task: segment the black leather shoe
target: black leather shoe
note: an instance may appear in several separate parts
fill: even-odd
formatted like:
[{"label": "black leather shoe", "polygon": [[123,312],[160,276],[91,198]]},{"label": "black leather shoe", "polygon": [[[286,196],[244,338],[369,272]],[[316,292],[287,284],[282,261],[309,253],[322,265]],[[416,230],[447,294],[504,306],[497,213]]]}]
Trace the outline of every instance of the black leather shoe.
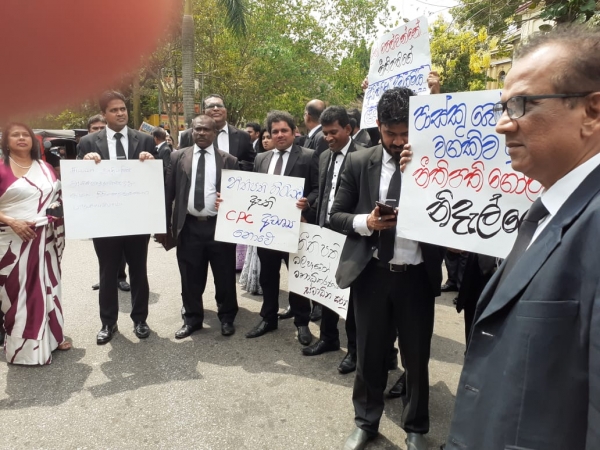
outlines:
[{"label": "black leather shoe", "polygon": [[297,329],[298,330],[298,334],[297,338],[300,344],[301,344],[305,346],[309,345],[312,341],[313,337],[308,326],[298,326]]},{"label": "black leather shoe", "polygon": [[347,439],[344,445],[343,450],[363,450],[369,440],[371,440],[374,436],[368,434],[366,431],[359,428],[356,428],[350,435]]},{"label": "black leather shoe", "polygon": [[226,322],[221,324],[221,334],[224,336],[230,336],[234,334],[235,332],[235,328],[232,322]]},{"label": "black leather shoe", "polygon": [[340,345],[339,341],[331,343],[319,339],[316,343],[307,347],[302,349],[302,353],[306,356],[314,356],[319,355],[323,353],[332,351],[336,351],[340,349]]},{"label": "black leather shoe", "polygon": [[118,288],[122,291],[123,291],[127,292],[131,290],[130,284],[123,280],[119,281],[118,282]]},{"label": "black leather shoe", "polygon": [[322,305],[313,302],[313,306],[312,311],[310,315],[310,319],[312,322],[316,322],[320,320],[322,316]]},{"label": "black leather shoe", "polygon": [[203,326],[202,325],[194,327],[193,326],[184,324],[179,330],[175,332],[175,338],[177,339],[181,339],[185,338],[189,336],[194,332],[203,328]]},{"label": "black leather shoe", "polygon": [[347,354],[341,362],[338,367],[338,369],[339,373],[343,374],[347,374],[355,371],[356,369],[356,354],[351,353],[347,353]]},{"label": "black leather shoe", "polygon": [[428,450],[428,445],[424,435],[416,433],[412,433],[408,432],[405,442],[407,445],[407,450]]},{"label": "black leather shoe", "polygon": [[390,358],[388,365],[388,370],[390,371],[398,369],[398,358],[397,354]]},{"label": "black leather shoe", "polygon": [[118,327],[117,324],[115,324],[111,326],[105,325],[103,325],[102,329],[98,332],[97,337],[97,343],[98,345],[102,345],[107,343],[112,339],[114,334],[118,331]]},{"label": "black leather shoe", "polygon": [[441,292],[458,292],[458,288],[456,284],[447,282],[441,286]]},{"label": "black leather shoe", "polygon": [[262,336],[268,332],[276,330],[278,326],[277,322],[270,323],[264,320],[260,320],[262,321],[246,334],[246,338],[254,338]]},{"label": "black leather shoe", "polygon": [[96,285],[95,283],[92,287],[92,290],[99,290],[100,285],[98,282]]},{"label": "black leather shoe", "polygon": [[283,313],[278,313],[278,317],[281,321],[282,320],[288,319],[293,317],[293,314],[290,306],[288,306]]},{"label": "black leather shoe", "polygon": [[401,397],[406,395],[406,373],[404,372],[390,389],[388,393],[388,398],[396,398]]},{"label": "black leather shoe", "polygon": [[145,321],[141,322],[138,322],[134,324],[134,332],[136,336],[140,339],[144,339],[149,337],[150,333],[150,329],[148,325]]}]

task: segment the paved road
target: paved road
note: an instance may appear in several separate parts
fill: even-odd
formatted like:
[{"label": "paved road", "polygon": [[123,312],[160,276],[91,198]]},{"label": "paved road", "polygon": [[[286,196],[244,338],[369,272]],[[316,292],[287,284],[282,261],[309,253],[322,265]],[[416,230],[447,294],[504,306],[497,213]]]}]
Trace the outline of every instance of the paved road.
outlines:
[{"label": "paved road", "polygon": [[[120,333],[106,346],[96,346],[95,337],[99,327],[97,292],[90,289],[97,280],[97,263],[91,241],[68,241],[63,264],[63,306],[66,319],[66,334],[74,341],[74,349],[68,352],[56,352],[52,365],[44,367],[8,366],[2,354],[0,368],[0,408],[2,416],[0,448],[96,449],[164,448],[221,449],[315,449],[319,450],[340,449],[353,426],[353,410],[351,399],[353,375],[340,376],[335,368],[345,353],[341,351],[308,358],[301,354],[292,320],[283,321],[278,331],[250,341],[243,336],[257,321],[262,298],[238,290],[240,311],[236,321],[237,333],[231,338],[221,337],[211,278],[205,298],[206,314],[205,329],[184,340],[176,341],[173,334],[181,325],[180,283],[174,251],[167,252],[151,241],[148,262],[151,293],[149,323],[153,334],[142,342],[135,337],[129,317],[130,295],[120,292]],[[431,449],[437,449],[447,435],[464,349],[462,317],[453,308],[450,293],[438,298],[430,369],[431,393],[430,397],[431,429],[428,438]],[[402,408],[400,400],[389,400],[381,424],[381,434],[367,449],[404,449],[404,434],[399,425]],[[281,305],[287,304],[286,286],[282,286]],[[390,372],[389,387],[394,383],[399,372]],[[318,325],[311,324],[312,334],[318,334]]]}]

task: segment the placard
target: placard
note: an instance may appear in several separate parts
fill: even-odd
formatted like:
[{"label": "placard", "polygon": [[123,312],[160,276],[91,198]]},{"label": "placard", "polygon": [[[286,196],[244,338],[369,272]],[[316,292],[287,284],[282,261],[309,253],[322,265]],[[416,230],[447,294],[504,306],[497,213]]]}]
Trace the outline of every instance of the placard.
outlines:
[{"label": "placard", "polygon": [[222,202],[219,208],[215,236],[215,240],[240,244],[244,244],[287,252],[296,252],[300,230],[301,212],[296,206],[296,201],[303,197],[304,182],[303,178],[230,170],[222,170],[221,193]]},{"label": "placard", "polygon": [[296,254],[290,254],[288,286],[289,290],[319,303],[335,312],[345,319],[346,317],[350,293],[350,289],[340,289],[335,280],[335,274],[338,267],[342,250],[346,239],[345,235],[314,225],[302,223],[300,229],[300,234]]},{"label": "placard", "polygon": [[374,44],[371,51],[370,66],[368,77],[369,85],[364,97],[361,124],[361,128],[376,127],[377,111],[377,105],[382,94],[387,90],[394,87],[404,87],[409,88],[418,94],[428,94],[429,90],[427,82],[428,75],[431,70],[431,59],[427,18],[422,16],[395,29],[381,36]]},{"label": "placard", "polygon": [[414,156],[403,174],[397,230],[399,236],[452,248],[504,258],[512,248],[520,222],[542,189],[541,184],[512,169],[504,137],[494,131],[496,123],[492,109],[494,104],[500,100],[500,90],[494,90],[415,97],[410,98],[410,140]]},{"label": "placard", "polygon": [[166,232],[166,221],[163,170],[163,161],[151,160],[142,161],[136,160],[103,160],[98,164],[91,160],[61,160],[61,175],[65,222],[66,239],[84,239],[100,237],[148,234]]}]

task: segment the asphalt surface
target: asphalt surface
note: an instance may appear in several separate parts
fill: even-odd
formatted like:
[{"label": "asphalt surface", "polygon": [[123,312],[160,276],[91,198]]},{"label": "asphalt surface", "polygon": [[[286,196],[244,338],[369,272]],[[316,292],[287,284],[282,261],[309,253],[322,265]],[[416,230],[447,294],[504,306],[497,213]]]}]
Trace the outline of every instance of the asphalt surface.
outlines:
[{"label": "asphalt surface", "polygon": [[[130,294],[120,292],[119,334],[106,346],[97,346],[94,339],[100,327],[97,292],[90,287],[98,281],[98,266],[91,241],[68,241],[62,265],[63,310],[66,319],[65,332],[75,346],[69,352],[55,352],[53,364],[41,367],[7,366],[3,353],[0,357],[0,407],[2,418],[0,448],[89,449],[270,449],[340,449],[354,426],[352,399],[353,374],[341,375],[335,370],[346,352],[332,352],[314,357],[303,357],[292,320],[280,321],[279,330],[256,339],[246,339],[244,334],[257,323],[262,299],[238,289],[239,313],[236,321],[237,333],[229,338],[221,336],[214,298],[214,286],[210,277],[204,298],[206,313],[204,329],[183,340],[175,340],[174,333],[181,325],[180,281],[174,249],[168,252],[151,240],[148,259],[150,289],[149,338],[141,341],[135,337],[130,317]],[[437,299],[435,328],[430,366],[430,405],[431,429],[427,437],[431,449],[437,449],[447,436],[464,351],[463,320],[452,305],[453,292]],[[399,425],[402,411],[401,400],[387,400],[379,436],[367,446],[368,450],[405,449],[405,435]],[[282,272],[281,308],[287,305],[287,276],[284,265]],[[392,386],[401,372],[391,371],[387,387]],[[311,323],[311,331],[318,336],[318,324]],[[340,322],[342,345],[347,341]]]}]

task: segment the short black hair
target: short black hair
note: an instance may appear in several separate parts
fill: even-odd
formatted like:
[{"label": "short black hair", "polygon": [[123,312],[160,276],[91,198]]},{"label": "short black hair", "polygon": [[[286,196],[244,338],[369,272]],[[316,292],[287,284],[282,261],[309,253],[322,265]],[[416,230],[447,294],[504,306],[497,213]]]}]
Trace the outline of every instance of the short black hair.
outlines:
[{"label": "short black hair", "polygon": [[333,125],[337,121],[339,125],[343,128],[350,124],[350,119],[345,108],[340,106],[330,106],[323,111],[320,118],[320,123],[323,125]]},{"label": "short black hair", "polygon": [[99,102],[100,110],[105,113],[109,102],[113,100],[122,100],[125,104],[126,100],[122,93],[114,90],[109,90],[102,93],[100,97]]},{"label": "short black hair", "polygon": [[87,122],[87,129],[89,133],[91,129],[91,127],[94,123],[101,122],[105,124],[107,123],[106,120],[102,114],[98,114],[89,118]]},{"label": "short black hair", "polygon": [[306,113],[313,121],[318,122],[320,119],[321,114],[323,113],[323,109],[318,107],[313,104],[310,103],[306,105],[305,110]]},{"label": "short black hair", "polygon": [[166,131],[162,128],[161,127],[157,127],[151,132],[152,136],[161,140],[165,140],[167,135]]},{"label": "short black hair", "polygon": [[5,165],[8,166],[10,165],[9,155],[10,157],[10,150],[8,146],[8,142],[10,131],[14,128],[18,127],[22,127],[26,129],[32,140],[32,146],[30,154],[32,159],[36,161],[40,159],[40,147],[39,142],[35,135],[34,131],[27,125],[23,123],[15,122],[11,122],[4,127],[2,131],[2,137],[0,143],[0,148]]},{"label": "short black hair", "polygon": [[271,135],[272,125],[275,122],[279,122],[283,121],[287,123],[290,127],[293,133],[296,127],[295,121],[293,117],[290,113],[283,111],[273,110],[268,113],[266,123],[267,121],[267,129]]},{"label": "short black hair", "polygon": [[380,125],[395,125],[400,123],[409,124],[409,97],[416,95],[412,90],[402,87],[395,87],[384,92],[379,101],[377,107],[377,118]]},{"label": "short black hair", "polygon": [[261,129],[261,127],[258,123],[254,122],[249,122],[246,124],[246,128],[251,127],[255,132],[260,133]]},{"label": "short black hair", "polygon": [[352,119],[356,119],[355,120],[358,125],[360,125],[361,119],[361,113],[357,108],[347,109],[348,116]]}]

